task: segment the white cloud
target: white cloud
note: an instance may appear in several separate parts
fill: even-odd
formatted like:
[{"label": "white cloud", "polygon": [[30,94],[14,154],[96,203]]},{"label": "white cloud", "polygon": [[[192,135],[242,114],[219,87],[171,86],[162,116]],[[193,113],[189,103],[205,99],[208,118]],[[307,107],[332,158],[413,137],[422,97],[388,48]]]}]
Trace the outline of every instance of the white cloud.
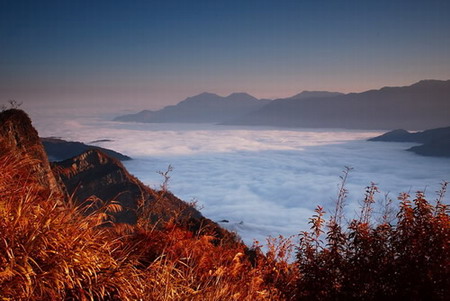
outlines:
[{"label": "white cloud", "polygon": [[266,236],[282,234],[286,236],[294,235],[308,228],[307,222],[317,204],[324,205],[329,213],[334,207],[333,201],[337,193],[340,175],[345,165],[355,168],[350,175],[347,187],[349,191],[347,212],[351,214],[358,210],[358,201],[363,199],[364,188],[372,182],[377,183],[382,191],[376,198],[381,200],[388,191],[394,200],[400,192],[427,190],[429,199],[433,199],[441,181],[450,179],[450,159],[422,157],[403,150],[414,144],[400,143],[366,142],[367,138],[381,134],[375,131],[316,130],[259,128],[245,128],[199,125],[153,124],[115,123],[92,117],[86,117],[81,119],[39,119],[34,123],[42,136],[59,136],[66,139],[86,142],[102,139],[110,139],[114,141],[98,144],[131,156],[136,159],[125,163],[131,173],[152,187],[157,187],[161,180],[156,171],[166,169],[170,163],[174,168],[169,188],[178,196],[188,201],[196,198],[202,206],[204,215],[216,221],[229,220],[224,226],[238,231],[247,243],[251,243],[254,238],[264,242]]}]

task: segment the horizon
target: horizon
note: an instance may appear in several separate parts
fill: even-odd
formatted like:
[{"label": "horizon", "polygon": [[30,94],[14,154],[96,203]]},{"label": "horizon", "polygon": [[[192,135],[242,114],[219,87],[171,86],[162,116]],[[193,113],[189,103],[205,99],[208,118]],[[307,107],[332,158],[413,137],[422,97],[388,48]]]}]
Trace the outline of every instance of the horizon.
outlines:
[{"label": "horizon", "polygon": [[[167,107],[175,106],[182,102],[201,95],[206,94],[214,95],[223,98],[227,98],[234,94],[246,94],[259,100],[271,101],[275,100],[288,99],[299,95],[306,92],[307,93],[321,92],[328,93],[340,93],[344,95],[358,94],[373,91],[381,91],[386,88],[401,88],[413,86],[420,83],[433,81],[436,82],[448,82],[450,79],[424,79],[405,85],[398,86],[386,85],[378,88],[374,88],[358,92],[353,92],[343,93],[339,91],[313,90],[303,90],[287,97],[277,97],[270,99],[257,98],[256,96],[244,91],[235,91],[228,94],[222,94],[204,91],[195,95],[186,96],[172,103],[160,106],[150,107],[139,103],[121,102],[105,107],[103,103],[90,103],[89,106],[84,106],[79,103],[75,106],[70,102],[65,102],[55,103],[51,100],[46,102],[28,102],[12,98],[3,101],[4,105],[11,101],[15,102],[30,115],[35,122],[40,120],[44,121],[48,118],[54,118],[55,113],[70,119],[75,118],[99,118],[107,120],[113,120],[117,117],[147,111],[157,112]],[[414,130],[424,130],[428,128],[418,128]]]},{"label": "horizon", "polygon": [[302,91],[334,91],[344,93],[356,93],[388,86],[404,86],[426,79],[449,80],[450,20],[450,4],[445,1],[349,1],[337,3],[255,1],[218,3],[173,1],[169,3],[139,1],[89,2],[49,1],[29,1],[0,3],[0,65],[3,70],[0,76],[0,97],[4,103],[9,99],[31,104],[70,107],[93,103],[99,106],[129,107],[145,109],[158,109],[206,91],[220,95],[228,95],[237,91],[243,91],[259,99],[287,98]]}]

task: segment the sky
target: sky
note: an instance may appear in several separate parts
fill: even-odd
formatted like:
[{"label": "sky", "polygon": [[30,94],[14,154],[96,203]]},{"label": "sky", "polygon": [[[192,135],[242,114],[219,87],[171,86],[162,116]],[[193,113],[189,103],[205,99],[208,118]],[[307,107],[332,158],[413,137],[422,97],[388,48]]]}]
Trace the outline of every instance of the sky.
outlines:
[{"label": "sky", "polygon": [[70,1],[0,0],[0,103],[12,99],[29,104],[53,107],[96,105],[103,110],[127,109],[157,109],[205,91],[226,95],[235,92],[247,92],[259,98],[274,98],[291,96],[303,90],[322,90],[346,92],[357,92],[385,86],[409,85],[422,79],[450,79],[450,0],[404,1],[391,0],[363,1],[284,1],[232,1],[129,1]]}]

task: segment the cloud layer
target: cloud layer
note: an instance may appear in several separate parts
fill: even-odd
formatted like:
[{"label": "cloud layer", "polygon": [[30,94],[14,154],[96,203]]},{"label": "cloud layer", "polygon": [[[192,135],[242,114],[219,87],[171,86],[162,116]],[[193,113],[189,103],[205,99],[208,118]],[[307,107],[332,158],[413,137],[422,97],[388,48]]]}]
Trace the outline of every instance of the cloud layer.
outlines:
[{"label": "cloud layer", "polygon": [[442,180],[450,180],[450,159],[422,157],[404,150],[414,144],[403,143],[367,142],[367,138],[381,134],[374,131],[319,130],[303,129],[246,128],[200,125],[146,124],[116,123],[90,117],[81,119],[38,118],[35,124],[41,136],[57,136],[65,139],[86,142],[102,139],[110,139],[114,141],[98,143],[99,146],[110,148],[135,158],[125,163],[129,171],[151,187],[157,187],[162,179],[156,172],[165,170],[170,163],[174,168],[169,188],[179,197],[188,201],[197,200],[205,216],[217,221],[229,220],[222,225],[238,232],[248,244],[255,239],[262,241],[269,235],[294,235],[308,228],[307,222],[317,204],[325,206],[327,213],[333,210],[341,173],[345,166],[353,167],[347,186],[349,193],[346,209],[350,216],[359,210],[358,203],[363,199],[364,188],[372,182],[378,183],[381,191],[376,197],[381,201],[386,193],[394,200],[400,192],[409,192],[413,194],[418,190],[426,190],[428,197],[433,200]]}]

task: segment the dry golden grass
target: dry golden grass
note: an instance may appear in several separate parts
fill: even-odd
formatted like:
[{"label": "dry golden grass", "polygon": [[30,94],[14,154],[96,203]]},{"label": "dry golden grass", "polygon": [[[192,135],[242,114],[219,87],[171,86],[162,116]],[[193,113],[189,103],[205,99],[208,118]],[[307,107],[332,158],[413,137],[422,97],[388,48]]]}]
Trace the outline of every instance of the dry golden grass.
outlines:
[{"label": "dry golden grass", "polygon": [[[3,156],[0,160],[1,175],[0,180],[1,199],[0,204],[0,292],[3,299],[20,300],[24,299],[41,300],[74,299],[82,300],[95,298],[116,297],[123,299],[134,299],[139,293],[141,289],[137,271],[131,262],[125,262],[115,256],[115,252],[121,247],[121,239],[111,239],[110,229],[106,227],[98,227],[104,222],[106,215],[105,209],[83,217],[76,208],[60,205],[62,200],[55,200],[53,195],[25,173],[34,162],[30,161],[19,161],[12,156]],[[130,285],[131,280],[136,283]]]},{"label": "dry golden grass", "polygon": [[[109,213],[120,210],[120,205],[113,203],[101,206],[93,212],[63,201],[31,176],[29,172],[36,162],[30,159],[20,160],[12,154],[3,154],[0,158],[0,300],[277,300],[286,299],[286,284],[296,277],[292,266],[287,263],[285,255],[289,244],[285,244],[282,251],[272,244],[270,256],[264,256],[258,249],[250,251],[238,241],[234,246],[217,244],[217,240],[207,233],[195,234],[172,223],[161,230],[155,230],[148,227],[115,225],[108,222]],[[88,203],[94,203],[92,198]]]}]

